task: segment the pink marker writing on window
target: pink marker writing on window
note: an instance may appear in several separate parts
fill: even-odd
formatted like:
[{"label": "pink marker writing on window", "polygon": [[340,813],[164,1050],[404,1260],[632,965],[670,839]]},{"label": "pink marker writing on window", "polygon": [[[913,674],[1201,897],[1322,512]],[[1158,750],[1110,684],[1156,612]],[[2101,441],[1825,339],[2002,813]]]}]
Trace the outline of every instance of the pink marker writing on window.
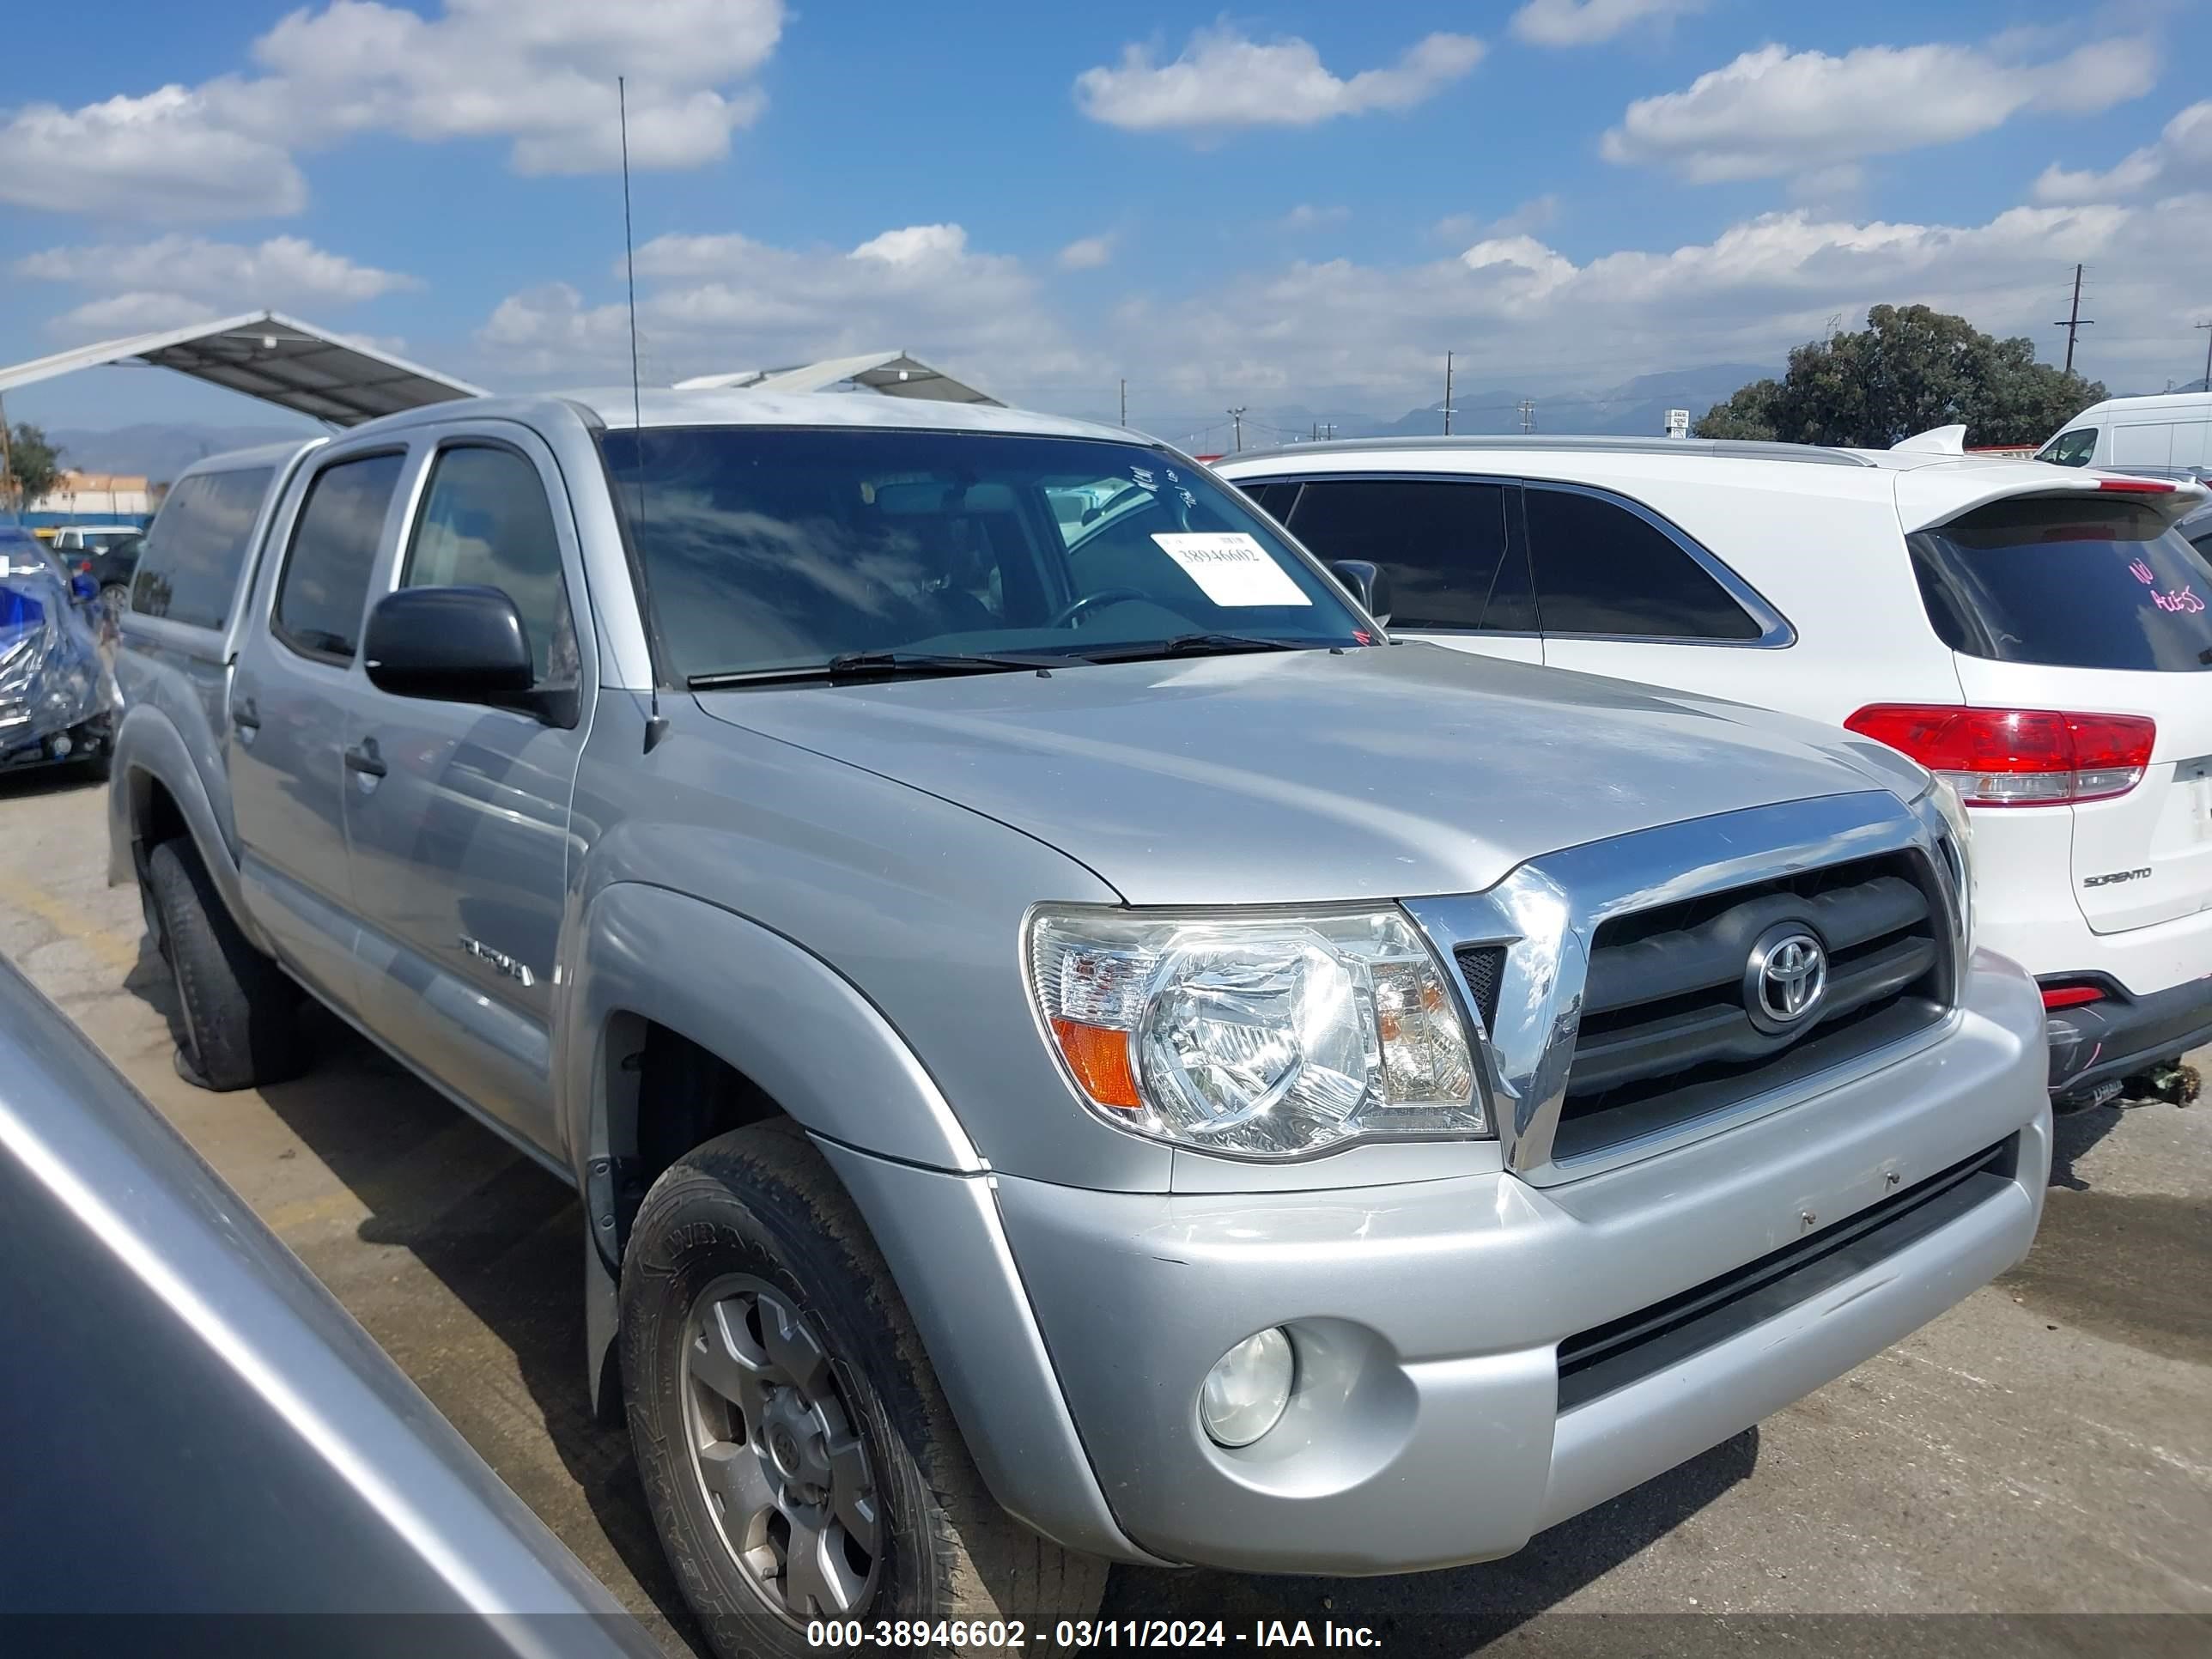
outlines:
[{"label": "pink marker writing on window", "polygon": [[2148,566],[2141,560],[2130,563],[2130,569],[2144,585],[2153,585],[2155,580],[2154,573]]},{"label": "pink marker writing on window", "polygon": [[2188,614],[2202,613],[2206,608],[2206,601],[2195,594],[2192,588],[2186,586],[2178,592],[2154,593],[2154,601],[2161,610]]}]

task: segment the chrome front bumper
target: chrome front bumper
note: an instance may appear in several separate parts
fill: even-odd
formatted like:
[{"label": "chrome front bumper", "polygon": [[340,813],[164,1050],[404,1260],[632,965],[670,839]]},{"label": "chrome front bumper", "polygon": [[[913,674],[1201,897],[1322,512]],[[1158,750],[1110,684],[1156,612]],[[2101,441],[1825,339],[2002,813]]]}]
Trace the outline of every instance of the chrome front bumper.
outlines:
[{"label": "chrome front bumper", "polygon": [[[2051,1152],[2042,1009],[2033,983],[2012,963],[1984,952],[1961,977],[1958,1018],[1940,1040],[1780,1112],[1589,1176],[1539,1187],[1508,1172],[1360,1189],[1194,1196],[1104,1193],[997,1176],[996,1215],[1090,1468],[1067,1475],[1101,1493],[1124,1536],[1155,1559],[1240,1570],[1358,1574],[1443,1566],[1511,1553],[1538,1532],[1694,1455],[1840,1375],[1942,1312],[2025,1255],[2039,1222]],[[1678,1338],[1631,1381],[1561,1407],[1560,1343],[1629,1320],[1850,1219],[1992,1148],[2002,1161],[1971,1203],[1903,1237],[1893,1251],[1818,1275],[1802,1295],[1740,1306],[1735,1328]],[[1300,1354],[1300,1384],[1282,1424],[1250,1447],[1229,1452],[1203,1435],[1194,1405],[1206,1371],[1235,1342],[1275,1324],[1290,1328]],[[992,1434],[989,1368],[963,1356],[954,1403],[970,1440]],[[987,1472],[1020,1462],[1020,1449],[994,1446],[978,1455]],[[901,1283],[927,1267],[901,1260]],[[993,1294],[971,1279],[963,1297]]]}]

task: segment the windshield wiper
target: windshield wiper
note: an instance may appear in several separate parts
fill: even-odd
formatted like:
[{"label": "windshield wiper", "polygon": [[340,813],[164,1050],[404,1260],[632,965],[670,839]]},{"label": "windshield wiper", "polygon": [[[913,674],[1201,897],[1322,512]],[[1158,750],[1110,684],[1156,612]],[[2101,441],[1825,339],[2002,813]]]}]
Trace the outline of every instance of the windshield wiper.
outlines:
[{"label": "windshield wiper", "polygon": [[1318,647],[1325,641],[1297,641],[1217,632],[1184,634],[1167,639],[1091,651],[1091,659],[1098,662],[1116,662],[1189,655],[1302,650]]},{"label": "windshield wiper", "polygon": [[686,689],[696,691],[779,684],[842,683],[908,676],[937,676],[977,672],[1035,672],[1042,673],[1088,659],[1069,655],[1039,653],[933,653],[886,651],[843,653],[819,664],[713,672],[689,676]]}]

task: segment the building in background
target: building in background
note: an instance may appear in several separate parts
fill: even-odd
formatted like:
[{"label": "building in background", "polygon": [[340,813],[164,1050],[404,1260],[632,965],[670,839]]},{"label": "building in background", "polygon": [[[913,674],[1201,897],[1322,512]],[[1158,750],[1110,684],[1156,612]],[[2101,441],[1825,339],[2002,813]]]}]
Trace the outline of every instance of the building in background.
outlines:
[{"label": "building in background", "polygon": [[25,526],[36,529],[81,523],[128,523],[143,526],[150,518],[155,504],[155,493],[145,476],[99,473],[65,470],[59,475],[53,490],[26,505],[21,518]]}]

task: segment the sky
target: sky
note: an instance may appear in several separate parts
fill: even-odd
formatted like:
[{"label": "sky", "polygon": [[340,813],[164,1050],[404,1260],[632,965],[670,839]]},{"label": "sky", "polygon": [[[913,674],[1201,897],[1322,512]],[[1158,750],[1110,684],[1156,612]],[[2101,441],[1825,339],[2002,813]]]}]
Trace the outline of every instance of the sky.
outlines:
[{"label": "sky", "polygon": [[[2074,264],[2087,265],[2079,368],[2125,392],[2201,375],[2212,282],[2212,90],[2195,63],[2211,0],[1866,0],[1845,8],[1741,0],[1527,0],[1527,3],[1178,7],[731,0],[331,0],[294,9],[261,0],[78,0],[15,9],[0,75],[0,363],[173,324],[271,307],[497,390],[607,383],[629,371],[616,76],[627,77],[641,362],[648,381],[900,347],[1019,404],[1113,418],[1125,379],[1131,423],[1200,446],[1239,404],[1251,422],[1401,412],[1439,397],[1448,349],[1468,386],[1554,392],[1716,362],[1766,364],[1876,303],[1928,302],[2060,358]],[[265,407],[167,374],[108,368],[17,392],[9,417],[105,428],[149,419],[266,424]]]}]

